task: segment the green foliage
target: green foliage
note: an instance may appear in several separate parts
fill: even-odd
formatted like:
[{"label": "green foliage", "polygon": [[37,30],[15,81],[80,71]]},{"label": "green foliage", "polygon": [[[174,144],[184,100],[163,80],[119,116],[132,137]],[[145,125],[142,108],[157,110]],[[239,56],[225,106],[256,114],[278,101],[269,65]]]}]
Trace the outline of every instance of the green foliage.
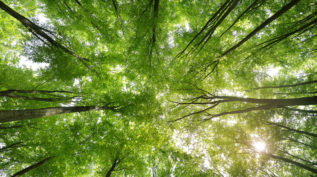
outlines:
[{"label": "green foliage", "polygon": [[[310,0],[302,0],[245,41],[245,37],[293,0],[281,1],[272,0],[246,1],[235,0],[199,1],[176,0],[172,1],[149,0],[145,1],[96,0],[65,0],[9,1],[0,1],[0,111],[10,111],[56,107],[73,107],[77,106],[116,107],[111,109],[61,114],[20,121],[13,121],[0,124],[0,176],[9,176],[49,157],[53,158],[38,167],[26,172],[25,176],[105,176],[109,172],[114,176],[151,176],[155,177],[180,176],[313,176],[317,167],[316,151],[317,145],[316,137],[307,134],[317,134],[316,100],[289,105],[276,103],[276,99],[316,98],[317,89],[316,30],[316,3]],[[4,4],[39,27],[27,26],[5,8]],[[242,98],[272,99],[270,103],[240,101]],[[232,113],[264,105],[275,105],[269,108],[237,113]],[[243,39],[243,44],[224,56],[222,54]],[[266,148],[260,151],[254,144],[264,141]],[[234,96],[240,99],[234,101],[216,96]],[[37,30],[49,36],[56,44],[44,38]],[[230,12],[227,8],[236,1],[237,5]],[[159,2],[158,11],[154,6]]]}]

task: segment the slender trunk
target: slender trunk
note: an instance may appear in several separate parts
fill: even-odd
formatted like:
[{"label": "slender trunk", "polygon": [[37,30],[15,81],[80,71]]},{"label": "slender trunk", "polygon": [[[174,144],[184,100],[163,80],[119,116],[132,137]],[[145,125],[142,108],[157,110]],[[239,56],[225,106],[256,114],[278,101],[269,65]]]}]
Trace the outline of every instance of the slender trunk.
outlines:
[{"label": "slender trunk", "polygon": [[8,149],[12,148],[16,146],[21,146],[22,144],[22,142],[16,142],[18,143],[14,143],[12,144],[7,146],[0,149],[0,152],[2,152]]},{"label": "slender trunk", "polygon": [[185,52],[199,36],[206,30],[211,23],[212,22],[220,15],[221,15],[221,12],[222,14],[225,8],[226,10],[226,8],[231,1],[229,0],[225,0],[227,1],[223,4],[222,5],[217,11],[206,23],[202,28],[191,40],[182,51],[177,54],[176,58],[177,58],[183,55]]},{"label": "slender trunk", "polygon": [[53,158],[55,157],[49,157],[41,161],[31,165],[32,166],[26,167],[28,168],[22,169],[23,170],[16,172],[18,173],[13,174],[12,177],[18,177],[26,173],[31,170],[36,168],[42,165]]},{"label": "slender trunk", "polygon": [[159,0],[154,0],[154,6],[153,21],[152,36],[152,40],[150,45],[149,58],[149,66],[151,69],[152,63],[153,48],[155,47],[156,39],[157,23],[159,8]]},{"label": "slender trunk", "polygon": [[9,127],[4,126],[0,126],[0,129],[8,129],[17,128],[21,128],[22,126],[23,125],[18,125],[16,126],[7,126]]},{"label": "slender trunk", "polygon": [[77,112],[81,112],[93,110],[104,110],[109,109],[114,111],[116,107],[111,107],[105,106],[101,107],[95,106],[76,106],[74,107],[52,107],[37,109],[17,110],[1,110],[0,113],[0,122],[8,122],[21,120],[25,120],[50,116],[61,114]]},{"label": "slender trunk", "polygon": [[308,132],[295,129],[276,123],[272,122],[267,122],[268,124],[280,127],[288,130],[294,132],[307,135],[309,136],[316,137],[317,139],[317,134],[312,133]]},{"label": "slender trunk", "polygon": [[283,7],[277,12],[272,16],[269,18],[259,26],[255,29],[239,42],[235,45],[229,49],[224,52],[219,58],[221,58],[223,57],[237,48],[243,44],[247,41],[253,36],[268,25],[269,24],[286,12],[299,2],[301,0],[292,0],[292,1]]},{"label": "slender trunk", "polygon": [[240,97],[226,96],[213,96],[215,97],[210,97],[210,99],[222,99],[226,101],[226,102],[231,101],[236,101],[261,104],[266,104],[282,106],[287,106],[306,105],[317,105],[317,96],[307,97],[298,98],[282,99],[265,99],[247,98]]},{"label": "slender trunk", "polygon": [[294,87],[298,86],[311,84],[316,83],[317,83],[317,80],[314,80],[310,81],[304,82],[293,84],[282,85],[276,86],[269,86],[257,87],[251,90],[267,89],[280,88],[290,87]]},{"label": "slender trunk", "polygon": [[88,59],[78,56],[77,54],[72,51],[56,41],[43,31],[45,31],[44,29],[39,26],[35,24],[31,21],[17,12],[12,9],[4,3],[1,0],[0,2],[0,8],[19,21],[34,34],[41,36],[54,46],[59,48],[63,50],[65,52],[75,57],[87,67],[89,68],[91,67],[87,66],[87,63],[84,63],[88,61]]},{"label": "slender trunk", "polygon": [[317,162],[312,162],[297,156],[291,154],[286,151],[280,151],[292,157],[300,160],[310,164],[314,166],[315,165],[317,165]]},{"label": "slender trunk", "polygon": [[317,169],[313,168],[301,163],[291,160],[290,159],[278,156],[268,153],[262,153],[265,155],[269,157],[283,161],[290,164],[294,165],[298,167],[303,168],[316,174],[317,174]]},{"label": "slender trunk", "polygon": [[308,110],[298,109],[292,108],[284,107],[284,109],[291,110],[291,111],[295,111],[308,114],[317,114],[317,110]]},{"label": "slender trunk", "polygon": [[112,173],[115,169],[116,167],[119,163],[118,159],[116,158],[113,163],[111,167],[108,171],[105,177],[110,177]]},{"label": "slender trunk", "polygon": [[308,144],[304,143],[292,138],[288,138],[286,139],[292,142],[297,143],[301,145],[305,146],[312,149],[314,149],[316,148]]},{"label": "slender trunk", "polygon": [[[62,91],[56,91],[38,90],[39,91],[33,90],[35,91],[29,90],[7,90],[5,91],[0,91],[0,96],[4,96],[12,98],[24,99],[27,100],[44,101],[48,102],[65,101],[70,100],[75,97],[69,97],[58,95],[50,94],[53,93],[70,93],[72,92]],[[35,96],[18,95],[20,94],[18,93],[23,94],[44,94],[54,96],[53,98],[43,98]]]},{"label": "slender trunk", "polygon": [[[243,113],[260,110],[265,110],[278,108],[282,108],[287,106],[306,105],[317,105],[317,96],[309,97],[296,98],[286,99],[264,99],[248,98],[229,96],[200,96],[200,99],[206,100],[210,100],[210,102],[200,102],[196,100],[198,99],[194,100],[197,102],[181,103],[178,104],[192,104],[213,105],[211,106],[206,108],[206,109],[188,114],[180,118],[173,120],[172,120],[168,122],[173,122],[178,121],[195,114],[208,113],[209,117],[202,120],[206,121],[209,120],[213,118],[231,114],[238,114]],[[258,104],[257,106],[253,107],[245,108],[245,109],[229,111],[221,112],[217,114],[211,114],[207,112],[209,110],[216,107],[218,105],[222,103],[226,103],[227,102],[238,102],[253,103]]]},{"label": "slender trunk", "polygon": [[219,36],[221,37],[233,27],[242,17],[250,11],[250,10],[255,9],[259,7],[264,4],[264,2],[267,0],[256,0],[249,6],[248,7],[248,8],[241,13],[229,27]]},{"label": "slender trunk", "polygon": [[124,34],[123,21],[120,15],[120,14],[117,1],[116,0],[112,0],[113,5],[115,10],[115,12],[117,16],[117,17],[119,20],[123,34]]}]

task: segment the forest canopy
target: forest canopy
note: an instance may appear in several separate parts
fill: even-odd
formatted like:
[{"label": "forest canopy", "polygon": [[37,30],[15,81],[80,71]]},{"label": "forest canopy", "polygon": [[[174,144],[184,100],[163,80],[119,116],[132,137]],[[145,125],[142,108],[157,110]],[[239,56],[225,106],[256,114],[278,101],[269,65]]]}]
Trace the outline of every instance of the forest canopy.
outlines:
[{"label": "forest canopy", "polygon": [[144,0],[0,0],[0,176],[75,176],[177,177],[268,176],[317,176],[317,12],[317,2],[312,0]]}]

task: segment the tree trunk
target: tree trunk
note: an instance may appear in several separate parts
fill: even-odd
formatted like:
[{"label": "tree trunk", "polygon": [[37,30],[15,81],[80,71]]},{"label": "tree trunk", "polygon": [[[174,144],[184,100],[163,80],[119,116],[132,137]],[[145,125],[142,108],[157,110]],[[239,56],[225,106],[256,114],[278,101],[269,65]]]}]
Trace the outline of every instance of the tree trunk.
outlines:
[{"label": "tree trunk", "polygon": [[0,113],[0,122],[8,122],[21,120],[25,120],[50,116],[61,114],[77,112],[81,112],[93,110],[104,110],[109,109],[115,111],[115,107],[111,107],[105,106],[101,107],[95,106],[76,106],[74,107],[53,107],[37,109],[17,110],[1,110]]},{"label": "tree trunk", "polygon": [[276,123],[272,122],[267,122],[268,124],[280,127],[288,130],[294,132],[307,135],[309,136],[316,137],[317,139],[317,134],[312,133],[308,132],[295,129]]},{"label": "tree trunk", "polygon": [[304,82],[300,83],[292,84],[285,85],[273,86],[269,86],[257,87],[251,90],[267,89],[282,88],[290,87],[294,87],[298,86],[311,84],[316,83],[317,83],[317,80],[313,80],[311,81]]},{"label": "tree trunk", "polygon": [[22,144],[22,142],[16,142],[18,143],[14,143],[5,147],[2,148],[1,147],[0,152],[6,151],[4,150],[10,149],[17,146],[21,146]]},{"label": "tree trunk", "polygon": [[262,153],[265,155],[269,157],[283,161],[296,166],[302,168],[303,168],[316,174],[317,174],[317,169],[313,168],[298,162],[291,160],[290,159],[278,156],[268,153]]},{"label": "tree trunk", "polygon": [[221,58],[223,57],[237,48],[247,41],[253,36],[269,24],[276,19],[286,12],[300,1],[301,0],[292,0],[291,2],[284,6],[277,12],[272,16],[269,18],[259,26],[255,29],[239,42],[235,45],[229,49],[224,52],[219,58]]},{"label": "tree trunk", "polygon": [[312,162],[297,156],[291,154],[286,151],[280,151],[283,152],[285,154],[286,154],[292,157],[300,160],[310,164],[314,166],[315,165],[317,165],[317,162]]},{"label": "tree trunk", "polygon": [[36,168],[42,165],[53,158],[55,157],[49,157],[37,163],[33,164],[30,166],[24,169],[23,169],[20,171],[12,175],[12,177],[18,177],[26,173],[31,170]]},{"label": "tree trunk", "polygon": [[119,163],[118,159],[116,158],[113,163],[111,167],[108,171],[105,177],[110,177],[112,173],[115,169],[116,167]]},{"label": "tree trunk", "polygon": [[[73,92],[63,91],[57,91],[39,90],[7,90],[5,91],[0,91],[0,96],[4,96],[12,98],[24,99],[27,100],[44,101],[48,102],[65,101],[70,100],[75,97],[62,96],[60,95],[55,95],[52,93],[71,93]],[[17,93],[24,94],[45,94],[51,96],[53,97],[51,98],[45,98],[34,96],[20,95]]]},{"label": "tree trunk", "polygon": [[293,138],[289,138],[285,139],[295,143],[299,144],[312,149],[313,149],[317,148],[313,146],[302,142]]},{"label": "tree trunk", "polygon": [[87,67],[90,68],[87,64],[88,59],[78,56],[77,54],[72,51],[56,41],[52,38],[47,34],[48,33],[43,32],[48,30],[45,30],[28,19],[12,9],[4,3],[1,0],[0,2],[0,8],[19,21],[34,34],[41,36],[54,46],[59,48],[63,50],[65,52],[75,57]]},{"label": "tree trunk", "polygon": [[317,96],[307,97],[298,98],[282,99],[266,99],[248,98],[239,97],[227,96],[214,96],[216,97],[211,97],[211,99],[223,99],[223,101],[228,102],[238,101],[243,102],[254,103],[261,104],[265,104],[274,105],[278,107],[284,106],[288,106],[307,105],[317,105]]}]

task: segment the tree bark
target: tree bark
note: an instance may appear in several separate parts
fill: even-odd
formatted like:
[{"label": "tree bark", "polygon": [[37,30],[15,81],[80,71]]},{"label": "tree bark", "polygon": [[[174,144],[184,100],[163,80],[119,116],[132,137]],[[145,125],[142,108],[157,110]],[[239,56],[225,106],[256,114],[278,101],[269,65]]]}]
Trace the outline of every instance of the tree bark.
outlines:
[{"label": "tree bark", "polygon": [[30,166],[26,168],[21,170],[22,171],[19,171],[11,176],[14,177],[18,177],[26,173],[31,170],[36,168],[42,165],[53,158],[55,157],[49,157],[37,163],[33,164]]},{"label": "tree bark", "polygon": [[37,109],[17,110],[1,110],[0,113],[0,122],[8,122],[21,120],[25,120],[50,116],[61,114],[77,112],[81,112],[93,110],[104,110],[109,109],[113,111],[115,111],[116,107],[112,107],[104,106],[100,107],[96,106],[77,106],[73,107],[52,107]]},{"label": "tree bark", "polygon": [[290,164],[294,165],[298,167],[303,168],[316,174],[317,174],[317,169],[313,168],[298,162],[291,160],[290,159],[278,156],[268,153],[262,153],[265,155],[269,157],[283,161]]}]

